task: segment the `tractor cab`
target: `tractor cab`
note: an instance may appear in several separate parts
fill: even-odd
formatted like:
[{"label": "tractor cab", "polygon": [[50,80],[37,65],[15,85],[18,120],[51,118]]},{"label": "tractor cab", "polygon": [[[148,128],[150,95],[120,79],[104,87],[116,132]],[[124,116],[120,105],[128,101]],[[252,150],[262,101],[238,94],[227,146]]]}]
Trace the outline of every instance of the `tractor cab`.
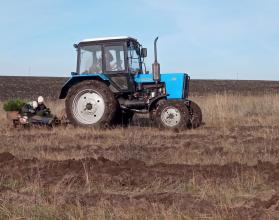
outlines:
[{"label": "tractor cab", "polygon": [[76,74],[80,75],[101,74],[105,75],[113,85],[115,90],[119,92],[130,92],[134,90],[133,78],[135,74],[142,73],[143,60],[146,55],[146,49],[141,47],[141,46],[137,40],[133,38],[124,36],[124,37],[96,38],[90,39],[86,39],[73,46],[77,49],[77,65]]}]

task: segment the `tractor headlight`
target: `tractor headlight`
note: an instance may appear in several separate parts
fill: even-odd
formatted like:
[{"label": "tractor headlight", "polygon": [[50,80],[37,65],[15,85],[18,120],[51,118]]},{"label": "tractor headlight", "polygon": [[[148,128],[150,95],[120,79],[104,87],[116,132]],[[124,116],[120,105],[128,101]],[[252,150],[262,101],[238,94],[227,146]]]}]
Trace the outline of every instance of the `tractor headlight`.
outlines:
[{"label": "tractor headlight", "polygon": [[162,94],[166,94],[166,89],[163,87],[159,89],[159,92]]}]

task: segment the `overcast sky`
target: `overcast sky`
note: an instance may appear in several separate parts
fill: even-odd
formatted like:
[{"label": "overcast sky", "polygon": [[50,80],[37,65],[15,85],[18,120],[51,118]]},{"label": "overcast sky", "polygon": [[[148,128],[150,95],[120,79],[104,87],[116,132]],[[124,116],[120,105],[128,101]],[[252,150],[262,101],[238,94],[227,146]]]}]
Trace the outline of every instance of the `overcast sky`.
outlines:
[{"label": "overcast sky", "polygon": [[71,71],[75,71],[76,53],[72,45],[82,39],[94,37],[128,35],[137,38],[143,45],[149,49],[147,63],[148,67],[153,61],[153,41],[156,36],[160,37],[158,44],[159,61],[161,65],[162,72],[188,72],[192,78],[221,79],[254,79],[279,80],[279,0],[152,0],[82,0],[46,0],[42,1],[32,0],[12,0],[6,1],[0,0],[1,4],[0,13],[1,40],[0,49],[0,75],[69,76]]}]

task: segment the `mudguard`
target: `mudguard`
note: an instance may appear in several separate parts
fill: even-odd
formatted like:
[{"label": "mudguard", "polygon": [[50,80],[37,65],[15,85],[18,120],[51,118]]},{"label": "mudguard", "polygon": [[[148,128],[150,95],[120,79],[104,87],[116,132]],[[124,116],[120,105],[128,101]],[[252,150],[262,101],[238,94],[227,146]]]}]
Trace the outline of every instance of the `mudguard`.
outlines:
[{"label": "mudguard", "polygon": [[104,81],[108,83],[109,81],[109,79],[103,74],[83,74],[79,75],[73,75],[64,85],[61,90],[59,97],[59,99],[63,99],[66,98],[68,92],[71,87],[80,82],[84,80],[97,80]]},{"label": "mudguard", "polygon": [[158,101],[163,100],[167,100],[167,95],[163,95],[159,96],[153,99],[150,103],[148,107],[148,111],[150,112],[156,104]]}]

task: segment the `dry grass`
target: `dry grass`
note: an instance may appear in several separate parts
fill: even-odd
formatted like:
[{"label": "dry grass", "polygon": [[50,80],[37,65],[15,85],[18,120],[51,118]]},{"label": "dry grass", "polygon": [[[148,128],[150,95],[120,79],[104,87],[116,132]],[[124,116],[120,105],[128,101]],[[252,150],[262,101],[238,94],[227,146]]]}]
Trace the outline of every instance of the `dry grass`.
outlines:
[{"label": "dry grass", "polygon": [[[14,178],[0,180],[0,188],[7,187],[11,189],[8,193],[0,194],[0,219],[8,218],[13,219],[23,218],[40,219],[241,219],[237,213],[231,212],[234,208],[247,206],[254,199],[268,199],[279,191],[275,183],[269,180],[270,176],[255,166],[259,160],[274,164],[279,163],[279,94],[267,94],[260,96],[247,96],[224,94],[205,97],[197,97],[193,98],[202,108],[205,123],[200,129],[176,132],[160,130],[137,120],[128,128],[117,128],[110,130],[101,130],[77,128],[70,126],[51,129],[42,128],[16,129],[11,128],[5,118],[4,112],[0,110],[0,152],[8,151],[20,159],[37,157],[40,161],[47,160],[60,161],[74,158],[78,160],[87,157],[95,158],[103,157],[116,162],[132,159],[143,162],[149,165],[146,169],[160,163],[193,166],[192,173],[186,173],[181,176],[170,174],[162,173],[163,176],[153,176],[151,181],[141,186],[130,187],[114,184],[110,185],[106,182],[99,182],[98,178],[87,163],[82,164],[81,174],[85,180],[84,187],[78,189],[71,185],[65,185],[68,179],[74,178],[76,174],[67,173],[53,186],[43,188],[40,177],[31,183]],[[122,203],[112,205],[106,201],[100,201],[96,207],[77,203],[73,204],[57,202],[72,194],[82,195],[100,192],[108,194],[124,195],[132,198],[138,195],[148,195],[154,193],[169,193],[173,195],[191,195],[199,201],[205,200],[213,205],[214,209],[203,212],[192,209],[181,209],[174,204],[167,207],[156,201],[152,206],[143,199],[141,206],[133,204],[123,207]],[[235,164],[246,167],[228,177],[221,172],[225,166],[233,168]],[[48,103],[53,112],[59,115],[63,107],[63,103],[57,101]],[[216,175],[204,174],[207,169],[213,165],[217,167]],[[48,194],[57,195],[59,199],[48,201]],[[15,198],[22,198],[26,196],[28,203],[25,205]],[[137,173],[126,173],[126,178],[136,178]],[[1,195],[5,195],[6,199],[1,199]],[[246,219],[253,218],[247,214]],[[182,172],[189,168],[183,167]]]}]

